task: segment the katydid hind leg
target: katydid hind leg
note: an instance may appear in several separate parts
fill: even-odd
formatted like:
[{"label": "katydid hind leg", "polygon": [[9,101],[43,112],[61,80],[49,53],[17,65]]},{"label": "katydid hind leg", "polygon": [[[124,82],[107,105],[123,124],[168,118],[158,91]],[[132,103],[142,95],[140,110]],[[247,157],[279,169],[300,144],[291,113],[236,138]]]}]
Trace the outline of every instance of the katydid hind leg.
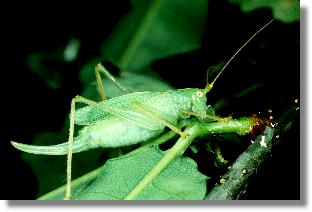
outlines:
[{"label": "katydid hind leg", "polygon": [[99,91],[100,95],[102,100],[107,100],[108,98],[106,94],[102,80],[100,74],[99,68],[96,67],[100,66],[98,64],[95,68],[95,75]]},{"label": "katydid hind leg", "polygon": [[65,193],[65,200],[69,200],[71,197],[71,180],[72,162],[72,157],[73,151],[72,149],[73,145],[74,127],[74,116],[75,110],[76,98],[77,97],[73,98],[71,102],[70,117],[70,125],[69,132],[68,145],[67,164],[67,181]]},{"label": "katydid hind leg", "polygon": [[115,86],[125,94],[126,94],[130,93],[127,88],[126,88],[118,82],[112,74],[100,63],[96,65],[95,70],[95,74],[97,82],[97,83],[102,100],[106,100],[107,98],[107,96],[104,87],[102,79],[100,75],[100,73],[104,74],[108,79],[112,81]]},{"label": "katydid hind leg", "polygon": [[[125,94],[130,93],[125,87],[120,84],[106,68],[100,63],[95,67],[95,75],[99,91],[100,95],[100,96],[102,100],[103,101],[108,99],[107,95],[105,91],[102,79],[100,75],[100,73],[102,73],[115,84],[117,88],[118,88]],[[122,156],[123,154],[121,149],[119,147],[118,149],[119,155]]]},{"label": "katydid hind leg", "polygon": [[70,115],[70,122],[69,133],[68,144],[67,163],[67,182],[65,192],[65,200],[69,200],[71,197],[71,182],[72,164],[73,144],[74,136],[75,115],[75,107],[76,103],[84,103],[88,105],[90,105],[90,102],[97,104],[97,103],[82,97],[78,96],[74,97],[71,102]]}]

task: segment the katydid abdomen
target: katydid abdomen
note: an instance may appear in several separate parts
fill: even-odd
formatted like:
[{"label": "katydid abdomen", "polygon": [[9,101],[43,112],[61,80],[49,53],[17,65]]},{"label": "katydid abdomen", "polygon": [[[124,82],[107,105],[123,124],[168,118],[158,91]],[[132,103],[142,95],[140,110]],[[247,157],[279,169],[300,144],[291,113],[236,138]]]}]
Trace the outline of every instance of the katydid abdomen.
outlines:
[{"label": "katydid abdomen", "polygon": [[[80,130],[78,136],[74,138],[73,145],[73,153],[75,153],[101,147],[105,148],[110,147],[117,147],[140,143],[156,137],[161,134],[164,129],[154,130],[147,129],[134,124],[126,120],[116,119],[103,120],[93,125],[86,126]],[[16,148],[26,152],[35,154],[56,155],[66,155],[68,152],[68,143],[66,142],[61,144],[48,146],[39,146],[23,144],[13,142],[13,144]]]}]

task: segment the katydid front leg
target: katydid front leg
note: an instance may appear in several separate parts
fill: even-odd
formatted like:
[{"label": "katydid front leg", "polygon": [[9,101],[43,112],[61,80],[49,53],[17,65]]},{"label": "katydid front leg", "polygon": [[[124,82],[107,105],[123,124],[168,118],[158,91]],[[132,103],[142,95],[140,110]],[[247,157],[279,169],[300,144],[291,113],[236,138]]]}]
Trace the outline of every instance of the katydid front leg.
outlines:
[{"label": "katydid front leg", "polygon": [[231,116],[227,117],[223,117],[212,115],[206,114],[208,113],[203,113],[195,112],[188,110],[182,110],[180,111],[182,115],[186,115],[190,116],[191,115],[196,117],[200,119],[208,119],[214,121],[222,122],[231,120],[232,118]]}]

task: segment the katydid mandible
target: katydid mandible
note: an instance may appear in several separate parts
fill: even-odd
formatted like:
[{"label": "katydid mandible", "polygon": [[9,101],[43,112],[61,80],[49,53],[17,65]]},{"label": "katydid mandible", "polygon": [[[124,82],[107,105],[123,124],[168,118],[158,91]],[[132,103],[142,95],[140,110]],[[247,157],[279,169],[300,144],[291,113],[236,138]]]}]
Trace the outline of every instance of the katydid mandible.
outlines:
[{"label": "katydid mandible", "polygon": [[[250,41],[273,21],[272,19],[260,29],[244,43],[228,61],[211,83],[208,83],[204,89],[192,88],[170,90],[163,92],[140,92],[130,93],[118,83],[102,65],[98,64],[95,69],[96,76],[101,96],[103,100],[98,103],[80,96],[73,98],[71,103],[70,120],[69,137],[68,142],[56,145],[48,146],[38,146],[19,143],[11,141],[11,144],[16,148],[22,151],[35,154],[54,155],[63,155],[67,154],[67,183],[65,199],[70,199],[71,193],[71,175],[72,153],[76,153],[99,147],[117,147],[140,143],[157,137],[168,127],[183,137],[189,136],[176,126],[179,121],[186,119],[191,115],[201,118],[209,119],[213,121],[222,121],[224,119],[209,113],[211,107],[206,105],[206,94],[212,89],[214,84],[223,71],[234,58]],[[116,84],[116,85],[125,95],[106,100],[106,97],[100,76],[100,71]],[[74,125],[85,125],[79,132],[77,137],[74,138]],[[75,111],[75,105],[78,101],[79,102],[89,105]]]}]

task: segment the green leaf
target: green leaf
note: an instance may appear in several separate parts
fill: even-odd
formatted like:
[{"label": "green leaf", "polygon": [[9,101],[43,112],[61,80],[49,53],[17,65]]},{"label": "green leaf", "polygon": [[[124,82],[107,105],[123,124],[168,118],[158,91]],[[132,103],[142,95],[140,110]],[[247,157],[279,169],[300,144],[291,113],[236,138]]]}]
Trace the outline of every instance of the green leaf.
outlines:
[{"label": "green leaf", "polygon": [[162,0],[132,0],[132,10],[119,24],[111,35],[103,45],[102,50],[103,59],[113,62],[123,70],[130,71],[139,71],[147,69],[151,62],[169,56],[190,51],[199,48],[206,20],[208,5],[208,1],[204,0],[191,1],[185,0],[176,0],[172,1]]},{"label": "green leaf", "polygon": [[273,17],[278,20],[284,22],[292,22],[296,21],[300,19],[300,4],[298,0],[247,0],[249,1],[243,0],[229,0],[229,2],[239,4],[242,11],[244,12],[248,12],[261,8],[270,8],[272,9]]},{"label": "green leaf", "polygon": [[[80,189],[72,196],[76,199],[87,199],[118,200],[123,199],[138,183],[159,161],[165,153],[155,147],[151,147],[116,159],[111,159],[107,161],[97,179],[83,191]],[[173,160],[139,195],[137,199],[144,200],[202,200],[206,193],[206,183],[207,177],[199,172],[198,172],[196,163],[192,159],[180,156]],[[81,188],[85,188],[84,184]]]}]

